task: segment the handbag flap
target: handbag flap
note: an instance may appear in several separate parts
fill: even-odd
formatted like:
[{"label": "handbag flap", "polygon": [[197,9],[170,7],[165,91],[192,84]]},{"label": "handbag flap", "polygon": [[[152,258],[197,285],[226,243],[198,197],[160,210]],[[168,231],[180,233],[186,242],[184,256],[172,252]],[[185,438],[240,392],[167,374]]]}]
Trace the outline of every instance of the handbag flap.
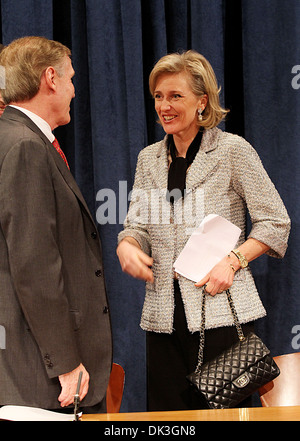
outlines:
[{"label": "handbag flap", "polygon": [[[199,389],[203,394],[216,395],[229,383],[237,381],[237,386],[240,382],[240,387],[243,387],[242,384],[245,380],[243,374],[251,367],[268,355],[270,352],[260,338],[253,333],[250,333],[246,335],[244,340],[238,342],[212,360],[206,363],[200,367],[199,372],[194,372],[186,378]],[[238,379],[240,376],[243,380]]]}]

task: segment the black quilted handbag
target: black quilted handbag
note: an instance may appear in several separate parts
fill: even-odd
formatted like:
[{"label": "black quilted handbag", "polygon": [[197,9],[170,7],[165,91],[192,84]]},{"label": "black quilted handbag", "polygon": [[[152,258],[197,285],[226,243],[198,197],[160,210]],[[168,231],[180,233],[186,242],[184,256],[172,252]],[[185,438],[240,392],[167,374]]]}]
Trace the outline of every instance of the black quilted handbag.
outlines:
[{"label": "black quilted handbag", "polygon": [[188,381],[195,387],[207,404],[208,408],[230,408],[235,407],[243,400],[255,392],[262,386],[271,381],[280,374],[280,370],[271,356],[268,349],[258,336],[253,333],[249,333],[245,337],[238,319],[229,289],[226,292],[227,296],[239,338],[238,342],[209,362],[203,364],[204,335],[205,327],[205,302],[206,294],[204,288],[202,298],[202,320],[200,334],[200,341],[198,359],[198,363],[195,372],[187,376]]}]

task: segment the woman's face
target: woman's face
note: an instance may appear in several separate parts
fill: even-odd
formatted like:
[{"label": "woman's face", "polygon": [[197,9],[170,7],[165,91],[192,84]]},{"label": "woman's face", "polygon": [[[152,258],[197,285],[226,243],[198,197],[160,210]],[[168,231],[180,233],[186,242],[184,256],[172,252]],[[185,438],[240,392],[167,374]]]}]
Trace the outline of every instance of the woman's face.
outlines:
[{"label": "woman's face", "polygon": [[206,101],[206,95],[199,99],[192,91],[188,81],[188,75],[184,72],[173,74],[163,74],[158,77],[154,93],[155,103],[155,109],[164,130],[167,134],[172,134],[185,139],[195,137],[199,129],[197,122],[198,114],[198,109],[204,110]]}]

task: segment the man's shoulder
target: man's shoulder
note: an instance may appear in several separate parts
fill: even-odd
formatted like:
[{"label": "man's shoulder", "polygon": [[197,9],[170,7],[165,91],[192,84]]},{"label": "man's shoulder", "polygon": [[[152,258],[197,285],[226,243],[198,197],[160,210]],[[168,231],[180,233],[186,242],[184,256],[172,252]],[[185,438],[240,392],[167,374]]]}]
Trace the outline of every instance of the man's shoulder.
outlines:
[{"label": "man's shoulder", "polygon": [[41,144],[45,144],[45,143],[41,136],[39,136],[38,132],[32,129],[31,125],[27,118],[12,118],[10,114],[6,114],[6,109],[4,113],[0,120],[0,148],[6,145],[12,146],[12,145],[21,141],[26,142],[26,141],[30,142],[31,141],[36,142]]},{"label": "man's shoulder", "polygon": [[7,119],[0,117],[0,165],[8,154],[18,150],[20,152],[25,148],[29,147],[36,151],[36,153],[40,152],[41,153],[45,151],[46,145],[45,141],[34,131],[30,127],[23,123],[19,121]]}]

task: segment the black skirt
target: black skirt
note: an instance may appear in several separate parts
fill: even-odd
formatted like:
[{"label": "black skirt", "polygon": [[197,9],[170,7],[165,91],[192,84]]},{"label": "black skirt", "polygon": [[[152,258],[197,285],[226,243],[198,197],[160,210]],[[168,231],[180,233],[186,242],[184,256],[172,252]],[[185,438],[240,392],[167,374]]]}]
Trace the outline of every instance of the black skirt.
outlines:
[{"label": "black skirt", "polygon": [[[191,387],[185,377],[196,369],[199,346],[199,332],[191,334],[188,329],[185,314],[178,282],[175,279],[174,284],[175,309],[174,314],[174,330],[172,334],[147,332],[147,391],[148,411],[189,410],[206,408],[205,404],[200,400],[196,391]],[[235,326],[230,326],[206,330],[205,333],[204,362],[208,361],[239,340]],[[254,330],[254,324],[253,322],[242,325],[243,330],[245,334]],[[251,407],[251,397],[241,403],[239,407]]]}]

